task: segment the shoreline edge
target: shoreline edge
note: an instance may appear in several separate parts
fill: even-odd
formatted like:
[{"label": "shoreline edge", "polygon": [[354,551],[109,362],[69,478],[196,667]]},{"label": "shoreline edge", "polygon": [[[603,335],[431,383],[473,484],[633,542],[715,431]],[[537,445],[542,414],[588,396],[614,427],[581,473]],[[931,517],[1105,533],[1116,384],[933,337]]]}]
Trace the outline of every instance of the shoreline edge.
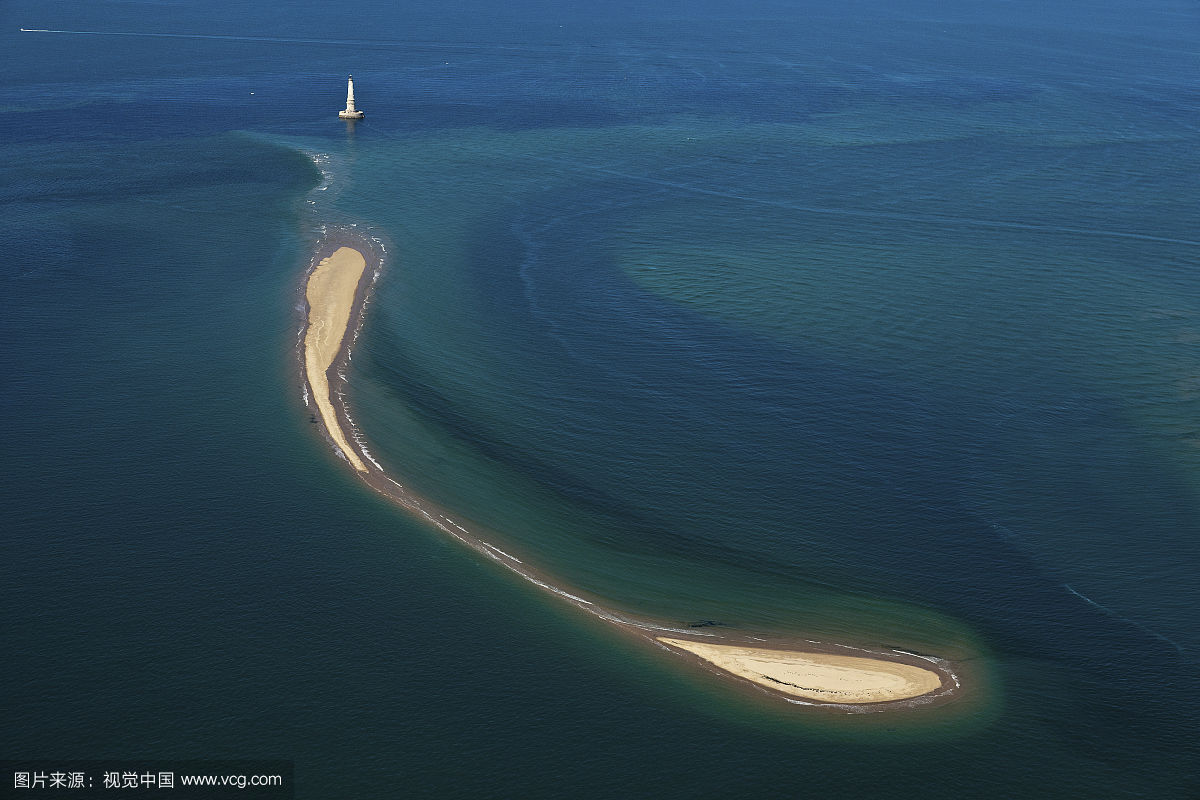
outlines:
[{"label": "shoreline edge", "polygon": [[477,530],[391,477],[369,451],[350,414],[342,383],[376,282],[383,269],[386,247],[352,229],[326,230],[314,251],[301,288],[302,317],[297,346],[304,403],[323,435],[359,479],[410,514],[576,608],[618,627],[621,631],[685,659],[721,677],[799,706],[856,713],[941,704],[950,701],[963,687],[949,661],[893,648],[890,652],[811,640],[771,643],[752,636],[721,636],[629,616],[562,588],[547,575],[487,541]]}]

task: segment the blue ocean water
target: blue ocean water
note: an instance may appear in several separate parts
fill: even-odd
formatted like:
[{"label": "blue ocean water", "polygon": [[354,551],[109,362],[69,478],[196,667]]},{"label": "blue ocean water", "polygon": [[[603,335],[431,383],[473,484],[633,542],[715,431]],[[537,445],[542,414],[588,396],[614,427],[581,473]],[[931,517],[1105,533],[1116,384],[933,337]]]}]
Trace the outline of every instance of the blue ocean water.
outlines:
[{"label": "blue ocean water", "polygon": [[[210,3],[7,3],[1,12],[0,131],[4,297],[4,636],[8,678],[0,752],[19,758],[294,758],[300,796],[783,796],[1186,797],[1196,793],[1197,602],[1200,378],[1194,3],[882,3],[585,5]],[[360,427],[387,468],[571,585],[639,614],[938,652],[961,662],[972,689],[956,707],[842,719],[763,704],[624,641],[412,521],[352,479],[309,428],[294,367],[297,285],[323,227],[354,224],[390,252],[346,384]],[[352,127],[335,119],[351,71],[368,118]]]}]

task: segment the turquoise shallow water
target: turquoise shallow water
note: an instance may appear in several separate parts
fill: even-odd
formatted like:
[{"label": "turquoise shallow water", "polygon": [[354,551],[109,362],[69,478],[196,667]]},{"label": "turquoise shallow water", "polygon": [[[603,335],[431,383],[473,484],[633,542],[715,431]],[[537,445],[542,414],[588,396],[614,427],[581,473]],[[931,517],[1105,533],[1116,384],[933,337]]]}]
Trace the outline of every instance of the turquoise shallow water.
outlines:
[{"label": "turquoise shallow water", "polygon": [[[276,757],[296,760],[299,796],[735,796],[761,794],[908,797],[937,790],[965,797],[1185,797],[1195,791],[1197,490],[1196,110],[1188,68],[1196,11],[1185,4],[1106,4],[1080,20],[1065,6],[732,8],[719,4],[622,12],[526,6],[431,12],[364,2],[349,16],[301,1],[287,7],[13,3],[3,10],[2,171],[5,318],[4,629],[10,681],[0,751],[19,757]],[[354,225],[383,240],[390,252],[346,384],[361,429],[388,468],[568,583],[638,614],[935,651],[960,658],[980,689],[963,705],[900,717],[815,718],[747,698],[632,645],[412,521],[356,483],[309,428],[292,363],[298,282],[323,225]],[[333,118],[349,70],[369,117],[351,129]]]}]

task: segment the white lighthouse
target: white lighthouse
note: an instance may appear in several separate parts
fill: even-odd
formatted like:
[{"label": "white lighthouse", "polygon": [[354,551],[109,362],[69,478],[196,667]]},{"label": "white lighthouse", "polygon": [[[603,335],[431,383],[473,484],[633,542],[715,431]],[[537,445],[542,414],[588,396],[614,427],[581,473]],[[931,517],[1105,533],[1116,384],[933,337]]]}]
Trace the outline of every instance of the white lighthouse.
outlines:
[{"label": "white lighthouse", "polygon": [[351,75],[348,80],[346,108],[338,113],[339,118],[351,120],[362,119],[365,115],[363,111],[356,110],[355,105],[353,80]]}]

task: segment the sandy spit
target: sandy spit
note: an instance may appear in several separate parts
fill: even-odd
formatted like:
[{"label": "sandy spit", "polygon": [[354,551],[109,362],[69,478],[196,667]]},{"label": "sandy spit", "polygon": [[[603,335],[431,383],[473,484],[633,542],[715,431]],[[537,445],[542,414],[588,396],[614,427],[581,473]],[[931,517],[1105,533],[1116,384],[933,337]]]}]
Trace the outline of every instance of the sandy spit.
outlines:
[{"label": "sandy spit", "polygon": [[883,659],[722,644],[663,637],[656,637],[660,642],[689,652],[725,671],[776,692],[826,703],[868,704],[906,700],[935,692],[942,687],[942,676],[934,670],[912,664]]},{"label": "sandy spit", "polygon": [[366,267],[366,260],[362,253],[350,247],[339,247],[333,254],[319,262],[308,278],[305,295],[308,303],[307,328],[304,339],[304,355],[305,373],[320,415],[331,438],[355,469],[362,474],[368,471],[355,448],[349,445],[334,410],[329,379],[329,369],[341,351],[362,276]]},{"label": "sandy spit", "polygon": [[[608,608],[603,599],[572,587],[569,591],[552,576],[532,565],[530,555],[495,546],[498,536],[405,487],[371,457],[351,418],[345,397],[332,388],[350,362],[350,351],[364,316],[371,288],[382,267],[382,246],[345,230],[321,244],[314,258],[326,256],[312,266],[303,289],[306,309],[299,348],[307,393],[315,402],[323,429],[357,475],[371,488],[395,502],[408,513],[588,615],[600,619],[632,637],[687,658],[721,676],[797,704],[838,713],[857,713],[948,702],[962,688],[952,666],[941,660],[902,651],[883,653],[873,649],[815,642],[797,650],[793,642],[763,646],[746,641],[745,633],[709,628],[702,632],[693,624],[645,619]],[[371,270],[363,251],[370,253]]]}]

